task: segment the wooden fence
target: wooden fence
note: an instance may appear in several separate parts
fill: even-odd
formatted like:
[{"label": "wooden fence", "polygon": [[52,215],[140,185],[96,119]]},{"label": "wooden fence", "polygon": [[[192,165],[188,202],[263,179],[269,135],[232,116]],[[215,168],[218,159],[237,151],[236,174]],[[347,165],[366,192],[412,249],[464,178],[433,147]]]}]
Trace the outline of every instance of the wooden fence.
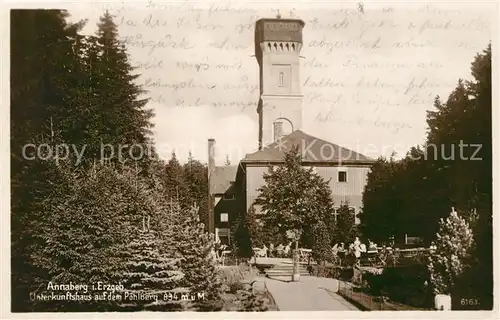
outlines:
[{"label": "wooden fence", "polygon": [[339,280],[339,287],[338,294],[361,310],[364,311],[374,311],[378,310],[383,311],[394,311],[401,310],[399,311],[409,310],[420,311],[429,310],[431,309],[418,308],[391,301],[387,298],[382,296],[373,296],[364,292],[358,287],[350,283]]}]

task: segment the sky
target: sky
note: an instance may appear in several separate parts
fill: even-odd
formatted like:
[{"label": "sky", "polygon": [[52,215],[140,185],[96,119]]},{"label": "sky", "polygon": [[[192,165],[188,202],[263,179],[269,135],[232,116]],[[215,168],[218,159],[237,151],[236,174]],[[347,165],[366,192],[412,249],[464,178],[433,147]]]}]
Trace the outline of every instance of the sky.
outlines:
[{"label": "sky", "polygon": [[72,20],[89,19],[84,33],[93,33],[99,16],[107,8],[115,17],[120,36],[125,42],[132,63],[140,75],[137,82],[145,88],[150,99],[148,106],[155,111],[154,139],[160,156],[167,159],[174,149],[179,159],[186,160],[189,151],[202,162],[207,160],[207,138],[216,139],[216,162],[222,165],[227,155],[234,165],[247,153],[256,152],[258,135],[258,65],[254,55],[253,33],[256,19],[275,17],[278,9],[283,18],[301,18],[304,22],[300,75],[304,97],[302,131],[372,157],[387,156],[394,152],[401,158],[413,145],[424,143],[426,134],[426,110],[432,110],[434,97],[438,94],[445,101],[460,78],[470,79],[470,64],[477,53],[486,48],[492,36],[493,3],[444,3],[436,4],[416,2],[404,4],[363,2],[362,8],[357,2],[335,3],[302,1],[274,3],[220,0],[215,2],[170,1],[112,5],[79,3],[68,7]]}]

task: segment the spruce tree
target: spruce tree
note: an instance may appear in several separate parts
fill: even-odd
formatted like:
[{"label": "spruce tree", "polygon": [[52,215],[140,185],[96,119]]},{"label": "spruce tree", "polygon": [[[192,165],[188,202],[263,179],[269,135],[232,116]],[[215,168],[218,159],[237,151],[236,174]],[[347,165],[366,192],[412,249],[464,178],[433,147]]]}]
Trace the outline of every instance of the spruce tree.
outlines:
[{"label": "spruce tree", "polygon": [[134,82],[139,75],[133,73],[133,68],[129,60],[124,44],[119,40],[117,26],[114,22],[111,14],[107,11],[100,19],[96,36],[100,55],[99,63],[95,66],[99,71],[99,77],[95,89],[101,100],[101,110],[99,114],[101,126],[100,131],[104,143],[114,144],[116,149],[118,144],[135,144],[134,150],[127,150],[123,155],[124,159],[130,158],[137,159],[142,155],[141,160],[148,160],[151,130],[153,126],[150,120],[154,115],[152,110],[145,108],[148,100],[142,97],[145,92]]},{"label": "spruce tree", "polygon": [[[44,215],[44,203],[56,187],[60,176],[54,164],[39,160],[27,160],[23,154],[23,147],[32,142],[36,147],[41,143],[55,144],[60,142],[67,126],[64,121],[71,120],[65,117],[71,113],[64,102],[71,96],[72,84],[77,70],[78,60],[72,51],[73,39],[84,23],[70,24],[66,21],[68,13],[62,10],[25,10],[15,9],[10,12],[11,31],[10,88],[11,180],[11,222],[12,252],[11,256],[12,278],[12,309],[18,311],[29,309],[29,288],[43,272],[32,263],[32,255],[36,242],[36,230],[40,229],[39,215]],[[28,148],[28,156],[32,156],[34,152],[30,153]]]},{"label": "spruce tree", "polygon": [[[45,285],[50,281],[58,283],[74,283],[91,284],[100,281],[107,283],[117,283],[117,276],[122,270],[123,260],[120,255],[121,249],[131,238],[131,227],[140,221],[131,209],[130,203],[132,190],[130,186],[129,176],[120,174],[111,167],[97,163],[95,167],[74,171],[71,161],[57,166],[64,178],[58,181],[58,185],[45,201],[43,210],[37,214],[37,228],[33,230],[35,243],[29,263],[39,270],[40,278],[32,283],[32,286]],[[45,303],[35,306],[38,310],[47,311],[52,309],[60,311],[75,311],[88,310],[101,311],[112,310],[113,306],[106,301],[100,303],[94,299],[80,303],[74,303],[66,301],[60,301],[52,305]],[[91,287],[90,294],[94,293]]]},{"label": "spruce tree", "polygon": [[186,180],[183,168],[179,162],[175,153],[173,151],[171,157],[168,161],[165,167],[165,172],[164,179],[166,187],[166,192],[170,198],[176,199],[183,208],[189,208],[189,200],[188,187],[186,184]]},{"label": "spruce tree", "polygon": [[162,255],[159,249],[161,242],[155,231],[146,229],[137,232],[137,238],[132,241],[128,246],[130,258],[126,264],[126,270],[123,275],[122,285],[126,288],[120,306],[123,311],[178,311],[182,310],[181,297],[185,292],[180,286],[184,274],[179,269],[176,265],[178,261],[172,256]]},{"label": "spruce tree", "polygon": [[183,169],[188,195],[188,203],[198,203],[200,208],[199,211],[200,220],[208,229],[208,188],[207,167],[197,160],[195,160],[190,151],[187,163],[184,164]]},{"label": "spruce tree", "polygon": [[214,247],[214,242],[211,236],[205,232],[204,226],[200,222],[198,214],[198,207],[193,207],[188,210],[181,209],[180,205],[176,205],[174,210],[177,212],[180,224],[176,229],[176,246],[177,252],[180,258],[179,265],[182,271],[185,275],[181,286],[188,287],[191,301],[187,307],[189,310],[204,311],[218,311],[222,309],[222,291],[221,282],[217,272],[216,262],[212,254]]}]

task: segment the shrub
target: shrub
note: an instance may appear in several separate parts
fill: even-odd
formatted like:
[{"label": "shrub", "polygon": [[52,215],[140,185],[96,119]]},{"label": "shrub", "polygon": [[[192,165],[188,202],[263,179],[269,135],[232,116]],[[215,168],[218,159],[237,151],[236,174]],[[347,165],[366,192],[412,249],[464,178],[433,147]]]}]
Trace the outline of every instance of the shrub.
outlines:
[{"label": "shrub", "polygon": [[269,308],[270,300],[262,293],[254,293],[251,287],[250,288],[246,288],[238,291],[238,299],[240,302],[240,307],[239,311],[267,311]]},{"label": "shrub", "polygon": [[439,225],[439,231],[436,235],[436,250],[430,253],[428,267],[433,290],[435,294],[449,294],[451,293],[459,278],[468,266],[467,261],[474,241],[473,234],[468,222],[457,214],[457,212],[453,210],[447,219],[441,219]]},{"label": "shrub", "polygon": [[227,311],[267,311],[271,302],[267,297],[265,292],[254,292],[251,281],[256,276],[256,272],[249,265],[241,264],[239,266],[221,267],[218,271],[219,276],[224,284],[225,291],[231,295],[234,295],[232,304]]},{"label": "shrub", "polygon": [[244,279],[244,275],[243,272],[240,267],[236,266],[232,266],[228,267],[222,267],[218,268],[218,273],[220,277],[222,283],[223,283],[228,286],[229,286],[233,283],[242,281]]},{"label": "shrub", "polygon": [[239,282],[233,282],[229,284],[229,292],[232,293],[237,293],[239,290],[243,290],[244,288],[244,287],[243,283]]},{"label": "shrub", "polygon": [[343,272],[344,273],[345,273],[344,268],[336,266],[313,265],[312,265],[307,268],[309,273],[314,276],[319,277],[321,277],[339,279]]},{"label": "shrub", "polygon": [[366,272],[363,276],[366,291],[375,296],[386,296],[395,301],[416,307],[427,307],[432,305],[432,295],[427,284],[429,278],[427,270],[425,265],[413,265],[402,267],[386,268],[380,275],[373,273]]}]

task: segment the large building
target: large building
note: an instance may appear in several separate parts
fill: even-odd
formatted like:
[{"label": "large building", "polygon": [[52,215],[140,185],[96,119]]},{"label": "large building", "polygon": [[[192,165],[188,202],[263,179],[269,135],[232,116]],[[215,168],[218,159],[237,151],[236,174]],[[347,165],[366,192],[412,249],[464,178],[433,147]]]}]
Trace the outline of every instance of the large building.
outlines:
[{"label": "large building", "polygon": [[[301,92],[300,71],[300,52],[302,45],[302,33],[304,22],[298,19],[282,19],[278,17],[274,19],[261,19],[256,22],[255,33],[255,54],[258,62],[260,74],[260,97],[257,109],[259,124],[259,147],[257,151],[246,155],[237,166],[215,166],[215,139],[208,139],[209,218],[209,231],[214,233],[225,243],[229,243],[231,223],[239,214],[246,213],[258,196],[258,190],[264,183],[263,174],[267,172],[269,167],[282,164],[285,152],[293,147],[298,146],[303,158],[303,165],[312,168],[329,183],[334,201],[338,207],[343,201],[348,201],[355,215],[360,211],[362,203],[362,193],[367,179],[367,175],[374,160],[353,151],[307,134],[302,129],[302,106],[303,96]],[[265,214],[256,206],[256,214]]]}]

